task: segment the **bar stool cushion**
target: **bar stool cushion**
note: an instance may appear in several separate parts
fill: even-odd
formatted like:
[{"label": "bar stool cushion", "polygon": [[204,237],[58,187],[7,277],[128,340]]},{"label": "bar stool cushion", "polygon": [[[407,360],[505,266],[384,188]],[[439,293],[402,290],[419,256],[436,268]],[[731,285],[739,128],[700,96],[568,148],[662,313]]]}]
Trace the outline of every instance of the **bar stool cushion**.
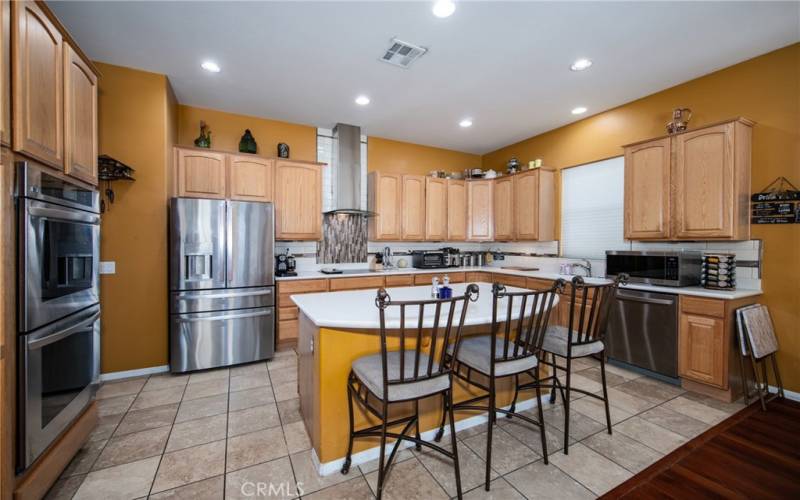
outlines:
[{"label": "bar stool cushion", "polygon": [[[449,389],[450,379],[446,373],[426,379],[412,382],[391,384],[388,387],[388,401],[399,401],[420,398]],[[383,387],[382,356],[378,353],[359,358],[352,364],[352,370],[374,395],[384,400]],[[388,377],[390,381],[400,379],[400,352],[387,352]],[[415,351],[405,351],[405,358],[403,370],[406,378],[414,378],[414,369]],[[429,358],[425,353],[420,353],[418,373],[422,376],[427,372]],[[435,373],[438,369],[438,363],[434,362],[431,373]]]},{"label": "bar stool cushion", "polygon": [[[467,337],[461,341],[458,353],[457,360],[461,363],[486,375],[490,375],[491,365],[490,357],[491,337],[495,337],[495,358],[503,356],[504,342],[503,338],[490,335]],[[525,372],[534,368],[538,365],[538,359],[534,354],[526,357],[512,360],[496,360],[495,367],[495,377],[512,375]],[[509,355],[513,355],[514,344],[509,342]],[[447,350],[452,355],[452,344]]]},{"label": "bar stool cushion", "polygon": [[[543,350],[567,358],[568,328],[561,326],[551,326],[547,327],[543,344]],[[601,340],[597,340],[583,344],[578,344],[573,340],[571,352],[571,357],[584,357],[604,351],[604,345]],[[576,339],[578,334],[573,332],[573,339]]]}]

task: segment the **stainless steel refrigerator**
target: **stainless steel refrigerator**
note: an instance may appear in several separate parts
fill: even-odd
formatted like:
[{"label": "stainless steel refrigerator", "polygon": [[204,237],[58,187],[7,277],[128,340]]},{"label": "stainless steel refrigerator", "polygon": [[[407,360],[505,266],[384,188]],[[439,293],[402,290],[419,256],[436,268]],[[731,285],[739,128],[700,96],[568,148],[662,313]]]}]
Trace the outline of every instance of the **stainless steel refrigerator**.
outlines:
[{"label": "stainless steel refrigerator", "polygon": [[274,212],[272,203],[247,202],[189,198],[171,198],[170,204],[170,364],[172,373],[226,366],[271,358],[274,353],[275,313],[274,272]]}]

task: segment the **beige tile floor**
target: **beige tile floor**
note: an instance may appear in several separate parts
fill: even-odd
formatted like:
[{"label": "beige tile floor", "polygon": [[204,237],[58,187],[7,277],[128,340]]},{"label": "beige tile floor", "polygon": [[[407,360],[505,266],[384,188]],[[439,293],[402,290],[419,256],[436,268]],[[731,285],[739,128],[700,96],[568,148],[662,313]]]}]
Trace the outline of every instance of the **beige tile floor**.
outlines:
[{"label": "beige tile floor", "polygon": [[[310,442],[301,419],[296,390],[297,371],[294,351],[284,351],[268,362],[178,376],[160,375],[107,383],[98,390],[100,425],[48,494],[48,498],[103,499],[170,498],[183,499],[259,498],[255,483],[272,483],[273,491],[266,490],[260,498],[297,498],[300,483],[303,499],[372,499],[377,479],[376,462],[353,467],[349,475],[318,476],[311,461]],[[551,464],[543,464],[538,430],[516,420],[500,419],[494,433],[492,490],[488,495],[483,489],[486,426],[469,428],[457,434],[465,498],[544,499],[592,498],[607,491],[743,406],[720,403],[617,367],[608,366],[613,435],[606,434],[603,404],[590,398],[575,396],[571,411],[569,456],[562,453],[564,420],[562,404],[546,405],[545,416]],[[386,485],[385,499],[448,499],[456,494],[451,462],[434,452],[405,450],[400,453]],[[574,386],[600,392],[600,371],[594,361],[582,360],[575,362]]]}]

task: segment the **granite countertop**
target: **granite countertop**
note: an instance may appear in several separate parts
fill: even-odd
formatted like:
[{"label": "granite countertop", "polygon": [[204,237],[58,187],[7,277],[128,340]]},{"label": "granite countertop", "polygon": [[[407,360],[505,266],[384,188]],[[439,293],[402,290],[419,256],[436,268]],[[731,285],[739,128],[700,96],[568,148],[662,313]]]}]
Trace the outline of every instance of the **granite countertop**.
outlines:
[{"label": "granite countertop", "polygon": [[[419,274],[433,274],[442,275],[451,273],[470,272],[487,272],[532,278],[555,280],[561,278],[569,282],[574,276],[542,271],[524,271],[488,266],[482,267],[468,267],[432,269],[399,268],[383,271],[343,274],[325,274],[318,271],[298,271],[298,276],[288,277],[276,277],[277,282],[283,281],[313,279],[334,279],[356,277],[398,275]],[[694,296],[728,300],[733,300],[761,295],[763,291],[754,289],[739,289],[732,291],[706,289],[698,286],[682,287],[672,287],[634,283],[630,283],[621,288],[673,294]],[[598,283],[606,281],[605,278],[594,277],[586,279],[586,283]]]},{"label": "granite countertop", "polygon": [[[376,291],[372,289],[362,290],[316,293],[292,295],[291,298],[302,312],[318,327],[352,329],[380,329],[379,310],[375,305]],[[469,303],[464,326],[486,325],[492,322],[493,303],[491,283],[478,283],[479,293],[477,300]],[[391,299],[397,301],[430,299],[430,285],[408,287],[391,287],[386,289]],[[395,329],[400,327],[400,307],[391,307],[386,310],[386,328]],[[406,328],[415,328],[418,323],[418,308],[413,307],[406,310]],[[433,327],[435,306],[426,306],[422,323],[424,327]],[[468,283],[451,284],[454,296],[464,295]],[[440,328],[444,323],[449,313],[448,306],[444,306],[440,314]],[[458,303],[453,320],[457,321],[463,303]],[[508,286],[506,290],[510,292],[521,291],[525,289]],[[519,308],[515,307],[511,319],[519,318]],[[553,302],[553,308],[558,304],[559,296],[555,295]],[[532,302],[528,302],[527,313],[531,310]],[[539,308],[543,307],[544,302],[540,302]],[[508,299],[501,299],[501,305]]]}]

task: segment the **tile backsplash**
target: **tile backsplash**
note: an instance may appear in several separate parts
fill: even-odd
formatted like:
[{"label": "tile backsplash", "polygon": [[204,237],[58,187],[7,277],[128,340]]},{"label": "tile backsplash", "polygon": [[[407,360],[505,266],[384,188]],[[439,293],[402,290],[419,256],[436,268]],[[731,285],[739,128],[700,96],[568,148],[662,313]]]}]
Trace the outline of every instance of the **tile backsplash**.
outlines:
[{"label": "tile backsplash", "polygon": [[363,216],[343,214],[327,214],[323,216],[322,233],[322,239],[317,246],[317,261],[322,264],[359,263],[367,261],[367,219]]}]

